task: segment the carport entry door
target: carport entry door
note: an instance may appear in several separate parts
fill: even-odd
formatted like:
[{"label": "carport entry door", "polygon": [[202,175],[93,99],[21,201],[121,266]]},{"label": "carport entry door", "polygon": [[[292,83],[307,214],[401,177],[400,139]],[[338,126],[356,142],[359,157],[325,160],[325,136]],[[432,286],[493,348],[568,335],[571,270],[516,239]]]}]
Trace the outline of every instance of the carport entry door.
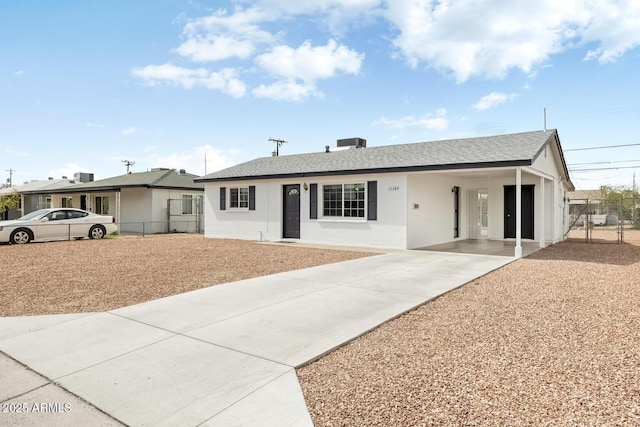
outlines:
[{"label": "carport entry door", "polygon": [[[534,185],[523,185],[521,188],[521,237],[524,239],[534,239]],[[504,186],[504,238],[516,238],[516,186]]]},{"label": "carport entry door", "polygon": [[283,238],[300,238],[300,184],[295,184],[293,185],[287,185],[283,186]]}]

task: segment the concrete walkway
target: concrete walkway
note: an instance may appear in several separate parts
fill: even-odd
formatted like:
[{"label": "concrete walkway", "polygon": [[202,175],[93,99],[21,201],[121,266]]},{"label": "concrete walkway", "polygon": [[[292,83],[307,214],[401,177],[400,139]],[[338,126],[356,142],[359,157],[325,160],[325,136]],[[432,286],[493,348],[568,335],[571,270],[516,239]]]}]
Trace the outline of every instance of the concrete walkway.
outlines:
[{"label": "concrete walkway", "polygon": [[[0,359],[0,403],[12,411],[0,413],[0,425],[71,425],[196,426],[311,426],[312,422],[294,369],[314,360],[385,322],[430,300],[514,260],[510,257],[419,251],[403,251],[219,285],[108,312],[70,315],[0,318]],[[24,413],[15,413],[19,406]]]}]

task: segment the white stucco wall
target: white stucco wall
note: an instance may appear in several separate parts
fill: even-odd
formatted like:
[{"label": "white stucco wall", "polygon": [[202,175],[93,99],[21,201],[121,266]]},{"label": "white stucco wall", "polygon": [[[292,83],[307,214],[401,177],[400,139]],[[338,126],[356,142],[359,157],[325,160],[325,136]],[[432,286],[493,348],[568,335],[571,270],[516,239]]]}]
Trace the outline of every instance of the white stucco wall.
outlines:
[{"label": "white stucco wall", "polygon": [[[125,188],[121,190],[121,218],[117,219],[121,225],[120,231],[126,232],[143,233],[143,223],[152,221],[151,214],[152,198],[150,189],[140,188]],[[144,230],[146,233],[150,231]]]},{"label": "white stucco wall", "polygon": [[[209,237],[275,241],[282,240],[283,226],[282,210],[284,185],[299,184],[301,189],[300,226],[300,242],[339,245],[406,249],[406,177],[401,174],[381,174],[379,175],[358,175],[335,177],[311,177],[303,179],[283,179],[214,183],[205,183],[205,236]],[[368,181],[377,181],[377,220],[355,219],[339,219],[322,216],[322,185],[329,184],[365,183]],[[220,210],[219,205],[220,188],[245,187],[252,185],[256,186],[255,195],[256,210],[243,209],[237,210],[232,209]],[[304,190],[305,182],[308,187],[312,184],[318,184],[318,219],[310,219],[310,192]]]},{"label": "white stucco wall", "polygon": [[467,200],[467,181],[456,177],[444,174],[428,173],[408,175],[408,194],[407,207],[408,211],[407,218],[407,247],[411,249],[448,242],[455,240],[454,235],[454,194],[452,190],[454,186],[460,187],[459,226],[459,238],[466,238],[468,220],[466,212]]},{"label": "white stucco wall", "polygon": [[545,238],[549,241],[556,242],[564,239],[564,234],[568,219],[568,202],[566,199],[566,193],[569,189],[568,184],[563,178],[563,168],[559,152],[555,143],[550,143],[533,164],[531,168],[553,177],[553,181],[549,180],[545,188],[545,199],[555,209],[547,211],[549,216],[545,223],[546,233]]}]

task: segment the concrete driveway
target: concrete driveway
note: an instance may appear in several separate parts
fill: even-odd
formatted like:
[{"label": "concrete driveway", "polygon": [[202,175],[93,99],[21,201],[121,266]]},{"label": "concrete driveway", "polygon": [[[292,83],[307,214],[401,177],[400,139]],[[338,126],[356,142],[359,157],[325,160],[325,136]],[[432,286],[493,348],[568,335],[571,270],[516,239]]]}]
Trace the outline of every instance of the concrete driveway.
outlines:
[{"label": "concrete driveway", "polygon": [[[0,400],[4,406],[26,403],[23,412],[0,412],[0,425],[69,425],[80,419],[83,424],[149,426],[257,426],[312,425],[294,368],[310,362],[387,321],[459,286],[515,260],[511,257],[422,251],[402,251],[220,285],[107,312],[70,315],[0,318],[0,351],[11,357],[0,357]],[[49,404],[51,411],[36,411],[33,405]]]}]

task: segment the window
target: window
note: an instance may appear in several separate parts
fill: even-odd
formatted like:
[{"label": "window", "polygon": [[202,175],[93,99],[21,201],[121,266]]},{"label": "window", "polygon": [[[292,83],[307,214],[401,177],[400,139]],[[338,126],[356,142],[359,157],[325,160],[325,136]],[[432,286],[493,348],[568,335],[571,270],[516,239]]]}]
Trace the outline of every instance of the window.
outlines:
[{"label": "window", "polygon": [[96,196],[95,201],[95,213],[98,214],[104,215],[108,215],[109,211],[109,198],[106,196]]},{"label": "window", "polygon": [[67,211],[67,216],[69,219],[73,219],[82,218],[88,215],[88,213],[79,211]]},{"label": "window", "polygon": [[328,217],[361,218],[365,217],[365,183],[359,183],[355,184],[323,185],[323,216]]},{"label": "window", "polygon": [[230,198],[229,207],[233,209],[234,208],[240,209],[241,208],[249,208],[249,187],[241,187],[239,188],[230,188],[229,192]]},{"label": "window", "polygon": [[70,197],[63,197],[62,200],[62,207],[65,208],[73,208],[72,203],[72,198]]},{"label": "window", "polygon": [[192,195],[184,194],[186,195],[182,195],[182,214],[185,215],[189,215],[193,214],[194,210],[193,206],[194,200]]}]

